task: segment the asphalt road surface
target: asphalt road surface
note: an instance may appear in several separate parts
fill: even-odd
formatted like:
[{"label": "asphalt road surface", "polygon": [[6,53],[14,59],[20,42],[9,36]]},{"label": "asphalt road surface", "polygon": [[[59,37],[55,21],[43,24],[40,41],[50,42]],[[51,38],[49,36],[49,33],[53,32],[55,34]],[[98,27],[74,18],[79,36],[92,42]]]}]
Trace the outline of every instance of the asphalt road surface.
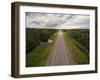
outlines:
[{"label": "asphalt road surface", "polygon": [[65,65],[72,65],[76,64],[76,63],[72,57],[68,48],[65,43],[63,35],[63,32],[60,30],[58,33],[58,35],[54,45],[54,47],[51,51],[50,55],[46,63],[46,66],[52,66]]}]

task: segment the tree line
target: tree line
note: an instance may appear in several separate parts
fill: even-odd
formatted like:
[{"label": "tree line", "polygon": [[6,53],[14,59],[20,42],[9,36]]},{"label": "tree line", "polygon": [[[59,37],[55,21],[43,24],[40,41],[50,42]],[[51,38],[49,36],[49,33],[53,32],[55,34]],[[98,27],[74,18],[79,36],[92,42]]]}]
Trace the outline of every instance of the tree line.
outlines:
[{"label": "tree line", "polygon": [[30,51],[37,46],[41,44],[39,43],[42,43],[47,42],[51,35],[56,32],[56,30],[42,29],[36,29],[30,28],[26,28],[26,52],[29,52]]},{"label": "tree line", "polygon": [[72,30],[67,30],[68,34],[75,40],[82,46],[85,47],[85,50],[86,48],[89,53],[89,29],[74,29]]}]

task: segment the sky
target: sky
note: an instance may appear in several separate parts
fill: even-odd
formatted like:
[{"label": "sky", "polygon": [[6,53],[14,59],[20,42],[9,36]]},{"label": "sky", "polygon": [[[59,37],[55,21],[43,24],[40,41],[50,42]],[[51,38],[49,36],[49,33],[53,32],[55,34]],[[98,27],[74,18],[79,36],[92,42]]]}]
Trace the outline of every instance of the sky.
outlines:
[{"label": "sky", "polygon": [[89,29],[90,21],[90,16],[89,15],[75,14],[62,14],[54,13],[56,14],[52,13],[38,13],[30,12],[26,12],[25,16],[26,20],[26,27],[29,28],[43,28],[58,29]]}]

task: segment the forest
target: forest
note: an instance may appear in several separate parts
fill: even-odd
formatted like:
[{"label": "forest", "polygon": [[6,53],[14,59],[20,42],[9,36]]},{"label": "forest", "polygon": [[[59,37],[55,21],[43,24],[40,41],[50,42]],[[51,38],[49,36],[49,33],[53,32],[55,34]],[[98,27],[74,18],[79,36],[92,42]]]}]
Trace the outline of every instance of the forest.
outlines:
[{"label": "forest", "polygon": [[52,34],[56,32],[56,30],[42,29],[36,29],[26,28],[26,52],[28,52],[32,50],[34,48],[42,43],[47,42],[45,41],[49,41],[48,40]]},{"label": "forest", "polygon": [[[54,45],[56,42],[58,38],[57,35],[58,37],[60,30],[62,33],[64,34],[62,34],[64,38],[65,44],[67,46],[66,49],[67,51],[67,47],[70,51],[70,53],[77,64],[88,64],[89,62],[89,29],[65,29],[61,30],[57,29],[40,29],[30,28],[26,28],[26,67],[39,66],[41,66],[45,65],[46,62],[51,52],[54,47]],[[50,39],[51,41],[49,44]]]},{"label": "forest", "polygon": [[[43,66],[47,60],[49,56],[51,50],[53,46],[55,41],[56,35],[57,30],[53,29],[54,30],[44,29],[38,29],[30,28],[26,28],[26,67],[39,66]],[[50,39],[52,42],[49,42]]]},{"label": "forest", "polygon": [[79,64],[85,64],[89,63],[89,29],[71,29],[67,30],[63,30],[66,43],[66,46],[67,44],[73,57],[75,61]]},{"label": "forest", "polygon": [[76,30],[72,29],[74,30],[69,30],[67,31],[69,35],[79,43],[88,53],[89,51],[89,29],[78,29]]}]

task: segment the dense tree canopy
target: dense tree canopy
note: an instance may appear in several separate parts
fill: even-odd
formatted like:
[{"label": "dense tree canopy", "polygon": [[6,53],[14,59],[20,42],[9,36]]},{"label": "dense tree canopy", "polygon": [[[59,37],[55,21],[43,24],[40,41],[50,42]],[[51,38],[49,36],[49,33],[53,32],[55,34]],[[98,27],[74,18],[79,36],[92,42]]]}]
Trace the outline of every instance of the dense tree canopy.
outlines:
[{"label": "dense tree canopy", "polygon": [[42,29],[36,29],[30,28],[26,28],[26,52],[27,52],[39,45],[41,43],[48,41],[48,40],[50,37],[56,30]]},{"label": "dense tree canopy", "polygon": [[85,47],[88,51],[89,53],[89,29],[81,29],[77,30],[79,29],[75,30],[74,29],[72,30],[67,30],[67,31],[69,34],[70,35],[81,45]]}]

